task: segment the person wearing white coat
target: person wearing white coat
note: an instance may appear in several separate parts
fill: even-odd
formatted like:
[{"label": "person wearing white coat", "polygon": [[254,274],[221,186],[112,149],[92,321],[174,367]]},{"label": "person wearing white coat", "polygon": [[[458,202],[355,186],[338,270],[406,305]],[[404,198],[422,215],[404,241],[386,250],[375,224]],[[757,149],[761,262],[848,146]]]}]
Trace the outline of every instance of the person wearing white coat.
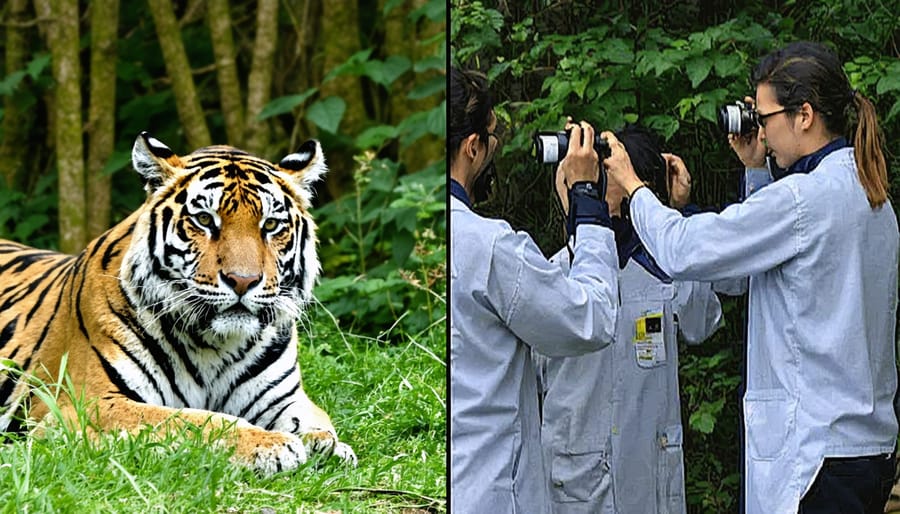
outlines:
[{"label": "person wearing white coat", "polygon": [[586,126],[582,145],[582,126],[571,127],[572,138],[566,158],[560,163],[559,174],[568,183],[566,194],[575,207],[569,219],[575,241],[573,266],[568,276],[545,258],[528,234],[514,231],[505,221],[486,219],[472,211],[470,200],[475,180],[484,171],[499,143],[493,135],[497,123],[483,75],[451,68],[448,148],[451,166],[450,201],[451,250],[450,269],[450,512],[462,514],[542,514],[550,511],[540,451],[536,378],[529,353],[534,346],[551,355],[576,355],[596,350],[611,343],[617,313],[614,240],[599,174],[599,158],[593,149],[594,131]]},{"label": "person wearing white coat", "polygon": [[[619,265],[618,279],[620,298],[615,345],[578,357],[550,357],[535,355],[542,400],[542,446],[554,514],[577,514],[606,513],[629,514],[682,513],[686,512],[681,414],[678,379],[678,333],[689,343],[699,343],[722,325],[721,305],[710,283],[672,281],[647,254],[630,224],[626,205],[612,211]],[[690,196],[690,176],[684,175],[666,187],[666,164],[651,132],[630,125],[616,134],[624,143],[640,177],[652,186],[657,194],[668,195],[673,206],[684,207]],[[625,196],[622,189],[610,184],[606,196],[609,206],[619,206]],[[569,271],[569,251],[566,247],[550,259]]]},{"label": "person wearing white coat", "polygon": [[[636,176],[626,154],[613,134],[605,131],[613,153],[604,162],[610,179],[628,191],[633,224],[640,238],[661,268],[675,280],[713,280],[749,276],[749,297],[746,390],[743,403],[746,437],[744,480],[746,514],[844,512],[881,513],[891,488],[898,425],[893,406],[897,385],[895,336],[898,268],[898,222],[888,197],[887,170],[878,138],[878,123],[871,102],[851,88],[836,56],[819,43],[795,42],[763,59],[752,74],[759,128],[755,139],[731,141],[748,167],[760,167],[767,151],[779,168],[775,181],[718,214],[702,213],[687,218],[661,205]],[[844,138],[856,119],[853,145]],[[672,163],[683,170],[684,163],[674,158]]]}]

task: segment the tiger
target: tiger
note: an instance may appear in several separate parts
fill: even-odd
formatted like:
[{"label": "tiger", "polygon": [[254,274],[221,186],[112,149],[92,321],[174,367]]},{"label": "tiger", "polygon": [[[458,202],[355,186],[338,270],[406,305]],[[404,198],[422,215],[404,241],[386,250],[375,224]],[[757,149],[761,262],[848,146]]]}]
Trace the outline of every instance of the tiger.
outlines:
[{"label": "tiger", "polygon": [[[339,440],[331,418],[304,393],[298,361],[298,322],[312,301],[312,288],[320,272],[315,224],[310,212],[315,183],[328,171],[319,141],[309,140],[275,164],[228,145],[207,146],[181,157],[146,131],[136,137],[130,157],[147,193],[143,204],[126,218],[93,241],[78,255],[66,255],[0,239],[0,432],[18,426],[27,405],[27,420],[44,420],[51,411],[30,392],[28,377],[56,383],[62,363],[74,389],[93,404],[91,422],[101,432],[136,433],[149,427],[162,431],[178,426],[222,427],[232,434],[233,460],[267,475],[297,468],[312,454],[332,455],[355,467],[357,458],[351,446]],[[75,423],[78,414],[71,399],[61,396],[59,409],[65,422]]]}]

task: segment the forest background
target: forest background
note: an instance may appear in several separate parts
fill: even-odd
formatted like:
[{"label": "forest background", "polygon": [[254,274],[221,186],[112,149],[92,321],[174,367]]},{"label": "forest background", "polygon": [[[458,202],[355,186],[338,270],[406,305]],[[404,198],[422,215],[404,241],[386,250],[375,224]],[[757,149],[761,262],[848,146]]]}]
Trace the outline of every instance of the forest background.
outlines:
[{"label": "forest background", "polygon": [[[503,150],[495,159],[497,172],[491,196],[477,208],[486,214],[507,219],[515,228],[528,231],[549,256],[564,244],[561,212],[552,190],[552,173],[530,158],[532,133],[539,130],[560,130],[566,115],[590,121],[595,127],[614,130],[634,121],[656,130],[668,151],[682,155],[693,177],[693,202],[701,206],[721,206],[737,200],[741,166],[715,123],[718,107],[754,94],[747,77],[760,57],[791,40],[821,40],[837,51],[853,87],[875,102],[884,133],[894,209],[900,199],[900,42],[900,4],[897,0],[737,1],[702,0],[610,2],[561,1],[451,0],[451,64],[481,70],[489,76],[500,123],[506,126]],[[685,434],[686,492],[690,512],[736,512],[739,494],[740,388],[744,354],[746,298],[723,298],[726,326],[701,346],[680,348],[680,377]]]},{"label": "forest background", "polygon": [[[146,197],[129,155],[136,136],[146,130],[181,155],[210,144],[230,144],[276,163],[310,137],[321,140],[330,170],[318,187],[312,213],[319,227],[321,279],[314,292],[318,301],[303,324],[301,356],[306,390],[332,415],[341,437],[357,449],[361,467],[351,471],[333,465],[318,475],[312,465],[293,482],[288,476],[269,482],[227,468],[227,460],[190,453],[184,463],[162,461],[153,472],[145,457],[115,443],[108,453],[68,442],[67,436],[0,446],[0,503],[15,511],[109,511],[127,504],[139,511],[194,511],[265,508],[273,502],[289,510],[395,511],[402,508],[443,511],[445,489],[446,368],[445,363],[445,131],[446,3],[442,0],[257,0],[6,0],[0,8],[0,237],[69,253],[79,253],[89,241],[131,213]],[[197,487],[183,480],[205,466]],[[83,467],[90,469],[91,482],[82,482]],[[125,450],[133,457],[110,457]]]}]

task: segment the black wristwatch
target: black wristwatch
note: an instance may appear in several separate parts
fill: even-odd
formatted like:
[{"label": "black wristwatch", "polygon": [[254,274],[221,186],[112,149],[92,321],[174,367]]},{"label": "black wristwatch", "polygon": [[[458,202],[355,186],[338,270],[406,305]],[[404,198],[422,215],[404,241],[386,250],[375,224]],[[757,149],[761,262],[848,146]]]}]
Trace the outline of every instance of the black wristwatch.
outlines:
[{"label": "black wristwatch", "polygon": [[607,204],[604,197],[605,193],[601,195],[601,189],[596,182],[582,181],[574,184],[568,191],[569,203],[569,210],[567,222],[567,232],[570,237],[574,237],[576,227],[580,224],[593,224],[611,228],[611,222]]}]

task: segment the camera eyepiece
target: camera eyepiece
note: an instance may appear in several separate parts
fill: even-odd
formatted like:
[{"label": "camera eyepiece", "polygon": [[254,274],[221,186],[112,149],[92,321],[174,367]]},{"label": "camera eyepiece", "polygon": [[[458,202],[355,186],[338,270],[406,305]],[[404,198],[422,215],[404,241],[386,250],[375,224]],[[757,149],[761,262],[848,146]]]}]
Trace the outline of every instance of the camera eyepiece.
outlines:
[{"label": "camera eyepiece", "polygon": [[718,114],[718,123],[720,130],[726,133],[731,134],[743,135],[750,134],[758,128],[758,123],[757,114],[753,105],[748,102],[737,101],[733,104],[728,104],[720,108]]},{"label": "camera eyepiece", "polygon": [[[543,131],[534,133],[533,142],[533,154],[538,162],[542,164],[556,164],[564,158],[568,150],[570,138],[570,131]],[[611,151],[607,141],[598,134],[595,134],[593,148],[597,153],[601,161],[607,158],[611,155]]]}]

